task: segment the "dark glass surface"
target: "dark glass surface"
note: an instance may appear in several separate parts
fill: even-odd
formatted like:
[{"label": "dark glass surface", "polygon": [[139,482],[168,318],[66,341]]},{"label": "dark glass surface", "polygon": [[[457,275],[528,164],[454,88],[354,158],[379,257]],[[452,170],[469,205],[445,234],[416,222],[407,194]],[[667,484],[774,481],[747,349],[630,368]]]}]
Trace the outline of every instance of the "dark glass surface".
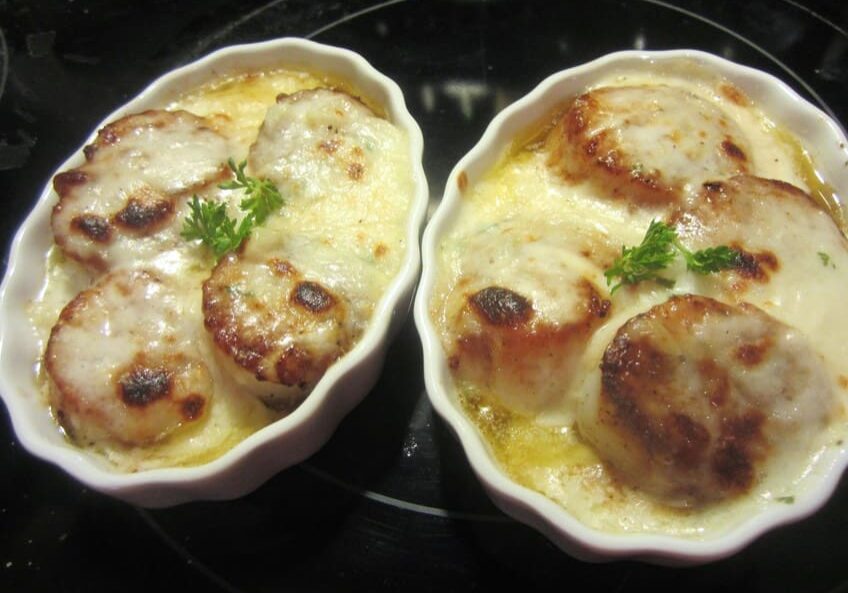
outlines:
[{"label": "dark glass surface", "polygon": [[[623,561],[593,566],[569,558],[539,534],[501,514],[486,497],[468,465],[462,449],[430,407],[423,388],[420,346],[411,318],[389,351],[382,378],[371,394],[343,422],[330,442],[307,462],[280,473],[254,493],[236,501],[186,504],[168,510],[144,511],[87,490],[49,464],[32,457],[18,445],[4,409],[0,430],[0,591],[147,591],[152,588],[221,591],[330,591],[358,589],[377,591],[488,590],[496,586],[525,590],[672,591],[764,591],[819,592],[848,591],[848,483],[845,479],[826,508],[807,520],[771,532],[733,558],[698,568],[670,569]],[[2,234],[6,254],[13,234],[55,169],[105,116],[161,74],[226,45],[296,35],[355,50],[399,84],[425,136],[425,165],[434,201],[440,197],[450,168],[477,140],[493,115],[553,72],[620,49],[697,48],[773,73],[845,124],[848,120],[848,6],[840,0],[663,1],[596,0],[590,3],[533,1],[329,2],[291,1],[119,2],[70,1],[0,2],[0,195],[3,199]]]}]

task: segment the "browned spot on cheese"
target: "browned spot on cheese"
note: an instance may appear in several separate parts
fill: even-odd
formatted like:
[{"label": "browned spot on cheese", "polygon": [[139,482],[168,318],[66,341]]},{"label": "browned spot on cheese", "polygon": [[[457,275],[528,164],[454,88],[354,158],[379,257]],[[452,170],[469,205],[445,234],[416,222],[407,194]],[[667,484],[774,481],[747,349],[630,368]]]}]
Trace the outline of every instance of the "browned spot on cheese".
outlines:
[{"label": "browned spot on cheese", "polygon": [[297,272],[294,267],[290,262],[277,258],[273,258],[268,261],[268,265],[272,273],[278,276],[285,277]]},{"label": "browned spot on cheese", "polygon": [[318,146],[319,150],[320,150],[328,155],[333,155],[338,149],[341,143],[338,139],[334,138],[330,140],[325,140],[319,143]]},{"label": "browned spot on cheese", "polygon": [[463,171],[459,173],[457,181],[459,191],[464,193],[468,186],[468,177],[466,172]]},{"label": "browned spot on cheese", "polygon": [[665,428],[666,435],[663,440],[669,445],[672,452],[672,460],[675,465],[684,469],[700,463],[704,457],[710,441],[710,434],[706,427],[689,416],[679,413],[674,413],[667,422]]},{"label": "browned spot on cheese", "polygon": [[83,214],[72,219],[71,224],[72,229],[82,233],[91,240],[98,243],[108,243],[112,238],[112,229],[109,222],[104,218],[98,215],[92,214]]},{"label": "browned spot on cheese", "polygon": [[763,456],[761,452],[765,446],[765,440],[762,434],[762,427],[766,419],[762,412],[751,410],[740,416],[724,420],[722,430],[713,458],[712,469],[722,485],[732,490],[745,491],[751,486],[755,478],[754,471],[754,464]]},{"label": "browned spot on cheese", "polygon": [[704,389],[704,395],[712,407],[717,408],[723,407],[728,401],[730,394],[731,387],[728,375],[725,369],[721,368],[713,359],[705,358],[699,361],[697,366],[698,374]]},{"label": "browned spot on cheese", "polygon": [[756,367],[765,359],[766,355],[773,344],[772,340],[768,335],[755,342],[742,344],[735,350],[735,356],[741,363],[747,367]]},{"label": "browned spot on cheese", "polygon": [[495,286],[491,286],[481,290],[468,298],[473,310],[484,320],[493,325],[500,326],[516,326],[529,320],[533,313],[531,304],[525,297],[506,288]]},{"label": "browned spot on cheese", "polygon": [[73,169],[68,171],[59,173],[53,177],[53,188],[60,197],[64,198],[70,193],[72,189],[89,181],[89,176],[83,171],[77,169]]},{"label": "browned spot on cheese", "polygon": [[148,188],[142,188],[132,195],[123,209],[116,213],[113,220],[118,225],[132,231],[144,234],[152,232],[159,228],[174,215],[174,206],[172,202]]},{"label": "browned spot on cheese", "polygon": [[334,305],[336,301],[332,294],[319,284],[315,282],[307,281],[303,281],[297,284],[290,297],[292,302],[314,313],[320,313],[329,309]]},{"label": "browned spot on cheese", "polygon": [[193,421],[201,417],[205,408],[206,398],[198,394],[191,394],[180,402],[180,411],[185,421]]},{"label": "browned spot on cheese", "polygon": [[601,299],[599,295],[596,292],[592,291],[589,301],[588,309],[591,314],[599,318],[605,318],[607,315],[611,307],[611,301],[607,299]]},{"label": "browned spot on cheese", "polygon": [[357,181],[363,177],[365,168],[364,169],[364,165],[358,162],[353,162],[348,165],[347,169],[347,173],[350,179]]},{"label": "browned spot on cheese", "polygon": [[722,142],[721,146],[726,155],[738,161],[747,162],[747,157],[744,151],[729,138],[727,138]]},{"label": "browned spot on cheese", "polygon": [[172,388],[171,374],[166,369],[160,368],[151,368],[141,365],[136,365],[121,376],[118,381],[120,397],[125,404],[132,407],[145,407],[154,402],[169,395]]},{"label": "browned spot on cheese", "polygon": [[294,386],[302,384],[306,382],[311,368],[311,357],[308,352],[296,347],[290,347],[281,354],[276,363],[275,368],[280,383],[287,386]]},{"label": "browned spot on cheese", "polygon": [[848,377],[844,375],[839,375],[838,378],[838,382],[840,386],[844,389],[848,390]]},{"label": "browned spot on cheese", "polygon": [[376,258],[380,258],[384,256],[388,253],[388,248],[385,244],[381,242],[376,245],[374,249],[374,255]]},{"label": "browned spot on cheese", "polygon": [[723,96],[733,103],[744,107],[750,105],[750,101],[746,94],[733,84],[725,83],[719,86],[719,90]]},{"label": "browned spot on cheese", "polygon": [[702,187],[709,193],[715,194],[716,193],[721,193],[724,189],[724,185],[719,181],[710,181],[702,184]]},{"label": "browned spot on cheese", "polygon": [[738,264],[735,269],[743,278],[763,283],[768,282],[770,274],[778,270],[780,266],[777,256],[773,253],[769,251],[765,251],[754,253],[746,251],[739,245],[734,243],[730,246],[738,251],[740,255]]}]

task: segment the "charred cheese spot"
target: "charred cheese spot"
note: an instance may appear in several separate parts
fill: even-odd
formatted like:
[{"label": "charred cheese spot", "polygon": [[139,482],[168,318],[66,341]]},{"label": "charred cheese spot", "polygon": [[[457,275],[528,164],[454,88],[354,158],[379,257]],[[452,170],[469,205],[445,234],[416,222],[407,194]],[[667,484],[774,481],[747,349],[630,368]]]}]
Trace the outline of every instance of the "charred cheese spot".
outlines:
[{"label": "charred cheese spot", "polygon": [[317,282],[304,281],[298,283],[292,293],[291,301],[314,313],[323,313],[335,305],[336,300],[330,292],[329,292]]},{"label": "charred cheese spot", "polygon": [[579,419],[580,432],[599,452],[622,479],[672,505],[694,506],[738,496],[750,490],[770,465],[781,463],[782,455],[802,444],[825,426],[834,406],[833,392],[821,361],[799,334],[751,305],[730,306],[706,297],[688,295],[672,298],[629,320],[619,330],[602,357],[600,392],[586,401]]},{"label": "charred cheese spot", "polygon": [[102,217],[92,214],[83,214],[72,219],[71,224],[72,229],[81,233],[93,242],[100,243],[109,243],[112,239],[112,229],[109,222]]},{"label": "charred cheese spot", "polygon": [[78,169],[68,171],[57,174],[53,179],[53,188],[60,197],[64,197],[70,194],[75,187],[85,184],[90,179],[85,172]]},{"label": "charred cheese spot", "polygon": [[500,326],[516,326],[528,321],[532,315],[532,306],[526,298],[506,288],[492,286],[481,290],[470,297],[469,301],[477,313],[490,324]]},{"label": "charred cheese spot", "polygon": [[747,161],[747,157],[744,151],[731,140],[727,139],[721,143],[721,147],[727,156],[738,161],[743,162]]},{"label": "charred cheese spot", "polygon": [[131,370],[121,375],[118,380],[120,398],[129,406],[138,407],[144,407],[161,398],[168,396],[172,388],[171,377],[167,370],[162,368],[151,368],[143,366],[134,366]]},{"label": "charred cheese spot", "polygon": [[181,403],[181,412],[185,421],[190,422],[199,419],[203,414],[206,405],[207,399],[205,396],[198,394],[192,394],[185,398]]},{"label": "charred cheese spot", "polygon": [[735,268],[739,275],[746,279],[761,282],[768,282],[770,273],[779,270],[779,263],[775,254],[767,251],[756,253],[750,253],[737,243],[731,245],[739,254],[739,263]]},{"label": "charred cheese spot", "polygon": [[149,187],[143,186],[130,194],[125,206],[115,214],[113,219],[115,223],[126,230],[142,234],[148,234],[154,232],[163,226],[174,215],[174,203]]},{"label": "charred cheese spot", "polygon": [[602,87],[575,98],[547,138],[548,165],[569,181],[589,181],[603,197],[626,201],[634,206],[654,208],[678,203],[691,187],[697,187],[707,175],[730,176],[747,170],[747,143],[741,130],[729,121],[718,108],[689,92],[672,87],[658,85],[650,86]]}]

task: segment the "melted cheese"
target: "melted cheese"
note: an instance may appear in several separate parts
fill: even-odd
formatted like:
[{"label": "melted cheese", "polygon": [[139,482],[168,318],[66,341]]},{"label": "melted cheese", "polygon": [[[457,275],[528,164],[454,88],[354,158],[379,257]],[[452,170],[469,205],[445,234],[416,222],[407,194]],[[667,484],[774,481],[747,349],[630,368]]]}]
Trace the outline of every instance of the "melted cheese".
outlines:
[{"label": "melted cheese", "polygon": [[[577,378],[556,397],[547,397],[531,408],[513,402],[528,396],[518,393],[499,393],[510,381],[483,381],[456,371],[457,362],[450,358],[456,390],[465,410],[481,432],[504,471],[518,483],[545,494],[591,528],[618,533],[657,533],[704,539],[726,532],[765,505],[782,504],[802,492],[829,447],[841,447],[848,435],[846,416],[848,393],[848,322],[834,297],[848,292],[848,251],[844,237],[823,210],[801,206],[756,205],[756,218],[729,219],[724,234],[706,236],[681,225],[682,240],[696,249],[722,241],[738,241],[753,251],[773,250],[781,263],[768,282],[741,282],[734,272],[705,277],[691,273],[677,260],[664,274],[676,281],[673,289],[649,282],[621,289],[610,298],[603,273],[620,253],[622,245],[639,245],[650,222],[675,209],[635,208],[625,200],[608,200],[592,183],[549,166],[551,146],[539,141],[552,127],[523,135],[532,141],[512,146],[497,165],[464,191],[458,211],[438,245],[437,278],[429,309],[449,358],[468,334],[465,325],[455,323],[456,303],[469,299],[466,284],[479,281],[514,289],[548,311],[559,302],[559,318],[565,319],[575,299],[571,279],[576,273],[598,288],[612,303],[608,316],[587,340],[573,373]],[[800,333],[811,345],[813,357],[823,362],[826,382],[837,398],[826,428],[812,421],[796,447],[784,448],[779,459],[745,495],[688,509],[672,507],[619,479],[579,431],[577,421],[581,405],[600,390],[602,357],[624,322],[667,301],[671,295],[705,294],[729,303],[751,303]],[[666,84],[693,94],[720,111],[744,137],[750,175],[788,182],[806,191],[821,194],[831,207],[838,202],[821,181],[799,145],[727,82],[703,75],[632,72],[619,73],[597,83],[595,88]],[[698,205],[700,176],[681,202],[684,209]],[[557,276],[559,266],[569,267],[560,281],[543,275]],[[479,253],[496,255],[480,259]]]},{"label": "melted cheese", "polygon": [[[364,331],[379,299],[401,266],[405,248],[405,228],[413,186],[407,139],[402,131],[381,119],[383,153],[375,161],[374,172],[364,193],[354,196],[331,196],[320,204],[305,203],[289,190],[286,205],[257,228],[247,242],[246,250],[254,254],[272,248],[286,255],[308,279],[319,278],[321,283],[343,294],[357,313],[354,339]],[[94,431],[91,447],[118,471],[137,471],[151,468],[201,464],[220,456],[243,439],[287,413],[265,405],[261,399],[247,395],[230,368],[218,364],[219,350],[204,328],[201,289],[216,262],[200,244],[186,242],[176,236],[186,212],[182,205],[166,242],[131,244],[114,263],[119,270],[147,269],[168,282],[172,310],[179,311],[179,322],[167,323],[167,313],[159,316],[151,332],[174,332],[178,343],[191,344],[194,353],[207,364],[212,392],[201,418],[167,430],[141,446],[128,446]],[[176,112],[181,110],[206,118],[217,137],[226,137],[228,146],[224,153],[211,155],[199,146],[190,153],[220,163],[231,157],[238,161],[246,158],[270,107],[278,95],[327,86],[357,94],[349,84],[310,73],[281,70],[270,70],[216,79],[189,91],[162,109]],[[79,292],[98,280],[98,270],[87,270],[54,248],[50,253],[44,287],[30,311],[32,322],[45,345],[62,308]],[[143,167],[151,183],[176,192],[192,191],[191,184],[169,171],[167,157],[144,149],[136,152],[150,157]],[[212,184],[204,190],[204,198],[225,202],[231,216],[239,216],[240,192],[222,190]],[[108,316],[92,321],[93,334],[108,332],[113,321]],[[51,382],[45,369],[38,367],[47,406]],[[115,307],[124,318],[130,313]],[[379,107],[369,103],[380,114]]]}]

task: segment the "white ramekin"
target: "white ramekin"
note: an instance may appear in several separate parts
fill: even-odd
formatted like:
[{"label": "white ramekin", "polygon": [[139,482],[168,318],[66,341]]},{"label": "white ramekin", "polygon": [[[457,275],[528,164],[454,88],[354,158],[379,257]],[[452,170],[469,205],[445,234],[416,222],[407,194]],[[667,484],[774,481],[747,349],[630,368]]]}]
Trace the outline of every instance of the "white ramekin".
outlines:
[{"label": "white ramekin", "polygon": [[458,210],[461,199],[460,184],[471,186],[488,170],[493,167],[511,141],[568,98],[576,96],[602,78],[622,69],[666,69],[687,61],[721,76],[744,91],[766,115],[796,136],[838,194],[848,195],[848,141],[838,125],[775,77],[697,50],[654,51],[627,51],[610,54],[589,63],[555,73],[494,118],[477,144],[459,161],[448,178],[444,197],[425,230],[422,248],[423,270],[415,305],[415,321],[423,342],[425,383],[432,404],[461,441],[471,465],[490,497],[504,512],[540,531],[566,552],[585,561],[602,561],[625,557],[669,565],[696,564],[712,561],[735,553],[767,530],[805,517],[822,507],[834,490],[848,462],[848,446],[829,451],[812,486],[796,498],[794,504],[770,505],[762,513],[749,517],[728,532],[711,539],[697,540],[662,535],[620,534],[602,532],[586,526],[552,500],[511,480],[493,457],[480,433],[463,411],[454,390],[444,351],[429,314],[429,304],[435,287],[437,248]]},{"label": "white ramekin", "polygon": [[[71,444],[62,436],[38,392],[34,369],[42,353],[26,313],[29,303],[36,298],[45,274],[45,256],[52,243],[50,216],[56,197],[50,181],[14,238],[0,294],[0,392],[8,408],[16,435],[28,451],[58,466],[93,489],[142,506],[161,507],[197,499],[231,499],[251,491],[279,471],[310,456],[325,443],[344,416],[370,391],[379,376],[388,344],[400,328],[408,312],[420,267],[419,239],[430,196],[422,165],[423,141],[420,129],[408,111],[400,88],[354,52],[294,38],[225,48],[163,76],[118,110],[106,117],[80,146],[93,142],[98,128],[126,114],[166,105],[186,90],[222,74],[275,67],[307,70],[347,81],[385,109],[388,119],[407,133],[414,191],[405,230],[407,248],[401,267],[375,309],[370,325],[356,346],[329,369],[306,400],[292,414],[256,432],[214,461],[195,467],[159,469],[123,474],[106,466],[93,455]],[[56,170],[78,167],[85,161],[81,148]]]}]

